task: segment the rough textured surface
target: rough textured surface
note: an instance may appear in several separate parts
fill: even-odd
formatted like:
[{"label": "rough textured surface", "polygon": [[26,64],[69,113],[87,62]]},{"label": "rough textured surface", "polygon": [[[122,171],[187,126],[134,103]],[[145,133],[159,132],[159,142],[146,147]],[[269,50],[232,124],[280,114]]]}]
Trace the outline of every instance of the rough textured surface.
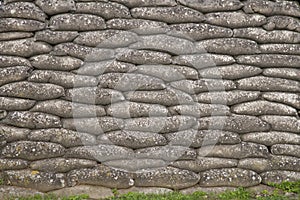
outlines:
[{"label": "rough textured surface", "polygon": [[113,196],[115,187],[122,194],[131,191],[159,194],[179,190],[186,194],[197,191],[218,192],[244,187],[254,191],[269,189],[267,183],[300,180],[300,26],[300,4],[295,0],[96,0],[2,0],[0,4],[0,180],[0,198],[16,195],[26,195],[51,193],[61,196],[88,193],[93,200]]}]

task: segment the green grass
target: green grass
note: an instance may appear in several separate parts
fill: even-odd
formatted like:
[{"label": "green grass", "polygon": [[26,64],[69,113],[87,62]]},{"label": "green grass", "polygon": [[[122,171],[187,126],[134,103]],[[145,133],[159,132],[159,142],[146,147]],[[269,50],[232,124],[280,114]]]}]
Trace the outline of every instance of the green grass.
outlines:
[{"label": "green grass", "polygon": [[[285,192],[290,193],[294,193],[293,199],[300,200],[300,180],[296,182],[285,182],[278,184],[272,183],[268,184],[276,189],[271,193],[265,190],[258,194],[255,194],[250,192],[244,188],[239,188],[233,191],[226,191],[222,193],[217,194],[209,193],[198,191],[191,194],[186,195],[179,192],[174,192],[163,194],[146,194],[142,193],[130,192],[126,194],[120,195],[116,189],[111,190],[115,196],[107,198],[103,200],[251,200],[255,199],[260,200],[290,200],[292,197],[284,195]],[[89,198],[89,196],[85,194],[81,195],[66,197],[62,197],[60,198],[53,195],[43,195],[45,196],[37,195],[29,197],[20,197],[16,198],[12,197],[7,200],[16,200],[14,199],[23,200],[84,200]]]}]

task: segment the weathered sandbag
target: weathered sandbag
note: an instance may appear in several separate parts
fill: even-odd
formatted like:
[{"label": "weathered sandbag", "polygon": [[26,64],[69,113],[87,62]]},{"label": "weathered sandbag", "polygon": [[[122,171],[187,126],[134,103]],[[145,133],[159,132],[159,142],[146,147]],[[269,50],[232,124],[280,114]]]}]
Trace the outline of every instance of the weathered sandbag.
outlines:
[{"label": "weathered sandbag", "polygon": [[252,142],[266,145],[267,146],[272,146],[272,145],[281,143],[288,144],[300,144],[300,136],[294,133],[284,132],[271,131],[269,132],[260,132],[248,133],[241,136],[243,141]]},{"label": "weathered sandbag", "polygon": [[70,11],[74,11],[76,10],[75,1],[73,0],[36,0],[35,2],[43,11],[49,15],[59,14],[60,13],[65,13]]},{"label": "weathered sandbag", "polygon": [[263,27],[267,30],[282,29],[288,29],[288,30],[300,32],[300,21],[295,18],[287,16],[282,16],[278,15],[276,16],[272,16],[267,18],[267,25],[266,23]]},{"label": "weathered sandbag", "polygon": [[20,39],[29,38],[33,36],[35,34],[28,32],[3,32],[5,33],[0,33],[0,41],[7,40],[13,40]]},{"label": "weathered sandbag", "polygon": [[210,13],[205,15],[206,18],[205,21],[211,24],[216,25],[223,26],[231,28],[238,28],[247,27],[260,26],[266,23],[266,17],[262,15],[256,14],[246,14],[242,12],[220,12]]},{"label": "weathered sandbag", "polygon": [[268,171],[261,174],[260,175],[262,178],[262,183],[266,184],[271,183],[275,183],[279,184],[283,182],[284,181],[288,180],[292,182],[295,182],[299,180],[300,178],[300,172],[287,171],[283,170],[271,170],[273,171]]},{"label": "weathered sandbag", "polygon": [[78,2],[77,4],[76,2],[76,13],[85,13],[89,14],[98,15],[102,17],[107,20],[109,19],[118,18],[131,18],[130,12],[128,8],[127,7],[117,3],[113,2],[86,2],[82,3]]},{"label": "weathered sandbag", "polygon": [[296,55],[300,55],[300,44],[262,44],[261,46],[260,44],[260,49],[261,53],[271,53],[280,54],[280,53]]},{"label": "weathered sandbag", "polygon": [[268,68],[263,70],[263,75],[268,76],[281,78],[290,79],[298,81],[300,81],[300,69],[288,68]]},{"label": "weathered sandbag", "polygon": [[25,98],[37,100],[43,100],[59,98],[60,97],[65,95],[64,90],[61,86],[53,85],[55,84],[41,83],[35,83],[24,81],[20,82],[10,83],[0,87],[0,95],[3,96]]},{"label": "weathered sandbag", "polygon": [[224,2],[225,1],[219,0],[202,0],[201,2],[186,0],[179,0],[179,4],[180,3],[188,7],[190,7],[196,10],[198,10],[205,13],[207,12],[226,11],[230,11],[239,10],[243,5],[243,3],[238,0],[228,0]]},{"label": "weathered sandbag", "polygon": [[49,27],[51,30],[70,31],[81,31],[100,30],[106,28],[105,21],[100,17],[95,15],[83,14],[60,14],[52,17],[51,18],[49,23]]},{"label": "weathered sandbag", "polygon": [[46,15],[42,10],[33,3],[29,2],[15,2],[13,3],[12,3],[1,6],[0,15],[0,17],[11,18],[18,18],[31,19],[41,21],[45,21],[47,16]]},{"label": "weathered sandbag", "polygon": [[0,44],[0,54],[6,55],[19,56],[24,57],[28,57],[36,55],[48,53],[52,50],[52,46],[49,45],[49,44],[42,42],[36,42],[31,38],[27,38],[29,39],[24,39],[8,41],[1,41]]},{"label": "weathered sandbag", "polygon": [[239,37],[253,40],[259,43],[294,43],[296,44],[300,42],[300,33],[292,31],[286,30],[279,30],[267,31],[261,28],[255,28],[249,27],[251,28],[247,28],[235,29],[233,30],[234,34],[234,37]]},{"label": "weathered sandbag", "polygon": [[135,180],[135,186],[148,187],[162,187],[176,189],[181,189],[190,187],[197,184],[200,180],[200,176],[197,174],[193,172],[186,170],[179,169],[172,167],[164,167],[166,168],[161,168],[150,170],[143,171],[136,173]]},{"label": "weathered sandbag", "polygon": [[279,131],[284,131],[288,132],[299,133],[300,129],[300,120],[295,117],[289,116],[281,116],[275,115],[271,116],[265,115],[266,116],[261,116],[261,119],[265,121],[271,125],[272,126],[272,130]]},{"label": "weathered sandbag", "polygon": [[1,158],[0,163],[0,169],[3,170],[18,170],[27,168],[29,164],[29,162],[25,160],[19,159],[13,159]]},{"label": "weathered sandbag", "polygon": [[289,93],[281,92],[266,92],[268,93],[263,93],[262,96],[263,98],[268,100],[271,101],[278,102],[292,106],[298,109],[300,109],[300,94]]},{"label": "weathered sandbag", "polygon": [[9,18],[0,18],[0,32],[20,31],[29,32],[38,31],[44,29],[46,25],[45,23],[39,21],[27,19]]},{"label": "weathered sandbag", "polygon": [[33,69],[31,67],[25,66],[15,66],[17,67],[0,68],[0,86],[1,86],[8,83],[20,81],[24,80],[28,77],[29,77]]},{"label": "weathered sandbag", "polygon": [[134,0],[114,0],[114,1],[122,4],[126,6],[131,8],[134,7],[141,7],[164,6],[175,6],[177,4],[175,0],[150,0],[146,1]]},{"label": "weathered sandbag", "polygon": [[37,101],[26,99],[15,98],[7,97],[0,97],[0,109],[4,109],[8,111],[27,110],[28,110],[34,106],[36,102]]},{"label": "weathered sandbag", "polygon": [[2,124],[0,126],[0,141],[12,142],[20,140],[26,140],[26,139],[30,132],[30,129],[23,128],[19,128],[12,126],[10,126]]},{"label": "weathered sandbag", "polygon": [[176,6],[172,7],[145,7],[135,8],[131,9],[131,13],[134,18],[140,18],[144,19],[160,21],[168,23],[180,23],[197,22],[201,22],[205,19],[204,18],[203,14],[192,9],[186,7],[180,6]]},{"label": "weathered sandbag", "polygon": [[[284,144],[276,144],[272,146],[271,145],[271,150],[272,154],[279,155],[285,155],[289,156],[300,157],[299,154],[300,156],[300,148],[298,143],[298,145]],[[296,169],[299,170],[299,168]]]},{"label": "weathered sandbag", "polygon": [[133,172],[145,169],[148,170],[153,168],[157,168],[166,166],[167,165],[166,162],[160,159],[144,159],[140,158],[138,159],[126,159],[107,161],[103,162],[103,164],[114,168],[125,170],[131,172],[131,171]]},{"label": "weathered sandbag", "polygon": [[47,30],[44,30],[36,32],[34,37],[36,41],[42,41],[46,42],[50,44],[56,44],[69,42],[73,41],[73,40],[77,35],[78,37],[78,32],[76,31],[55,31]]},{"label": "weathered sandbag", "polygon": [[0,68],[8,67],[21,66],[31,66],[30,61],[26,59],[21,57],[12,56],[8,56],[0,55]]}]

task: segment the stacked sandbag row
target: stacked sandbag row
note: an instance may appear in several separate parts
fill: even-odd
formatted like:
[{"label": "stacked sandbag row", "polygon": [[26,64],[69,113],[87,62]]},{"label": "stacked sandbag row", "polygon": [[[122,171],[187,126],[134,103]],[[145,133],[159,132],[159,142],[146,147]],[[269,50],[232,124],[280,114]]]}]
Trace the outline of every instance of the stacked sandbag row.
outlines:
[{"label": "stacked sandbag row", "polygon": [[300,179],[300,122],[299,118],[300,100],[300,6],[296,1],[222,0],[204,0],[200,1],[180,0],[153,0],[149,1],[129,0],[93,0],[46,0],[26,1],[4,0],[0,9],[0,176],[6,185],[30,188],[43,192],[53,191],[57,193],[69,192],[69,187],[84,188],[88,185],[95,185],[104,190],[115,188],[143,191],[143,187],[160,187],[156,190],[169,191],[165,188],[189,191],[219,187],[250,187],[271,182],[295,181]]}]

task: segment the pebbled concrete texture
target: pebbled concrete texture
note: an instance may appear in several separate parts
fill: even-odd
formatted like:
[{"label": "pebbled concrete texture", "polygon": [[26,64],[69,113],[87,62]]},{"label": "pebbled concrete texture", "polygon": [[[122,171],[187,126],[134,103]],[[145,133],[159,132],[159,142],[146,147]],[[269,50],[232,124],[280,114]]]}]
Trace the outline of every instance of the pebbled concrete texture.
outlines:
[{"label": "pebbled concrete texture", "polygon": [[121,194],[132,191],[151,193],[164,193],[177,190],[187,193],[199,190],[213,192],[232,190],[242,186],[256,191],[266,189],[269,182],[295,181],[300,179],[300,5],[296,0],[265,1],[255,0],[203,0],[199,1],[181,0],[42,0],[32,1],[2,0],[0,6],[0,180],[4,183],[0,187],[0,197],[52,193],[60,196],[87,193],[94,199],[113,196],[112,189],[117,188]]}]

